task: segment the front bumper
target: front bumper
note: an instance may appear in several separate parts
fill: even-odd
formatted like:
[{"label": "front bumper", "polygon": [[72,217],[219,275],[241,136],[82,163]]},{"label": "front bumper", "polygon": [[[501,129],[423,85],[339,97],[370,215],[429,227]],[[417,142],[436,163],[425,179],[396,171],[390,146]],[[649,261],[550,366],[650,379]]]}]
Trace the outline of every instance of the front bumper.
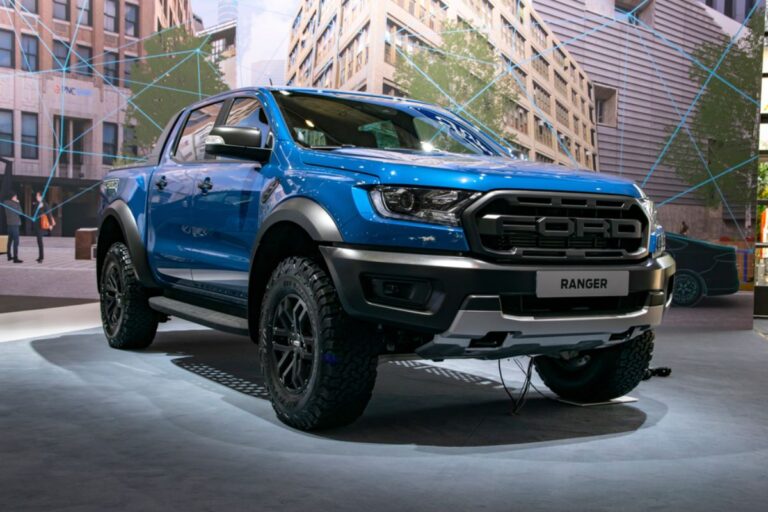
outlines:
[{"label": "front bumper", "polygon": [[[610,265],[610,270],[624,270],[629,272],[629,293],[646,297],[643,303],[630,311],[569,314],[560,316],[546,315],[522,315],[505,312],[505,298],[520,296],[536,296],[536,270],[562,270],[566,271],[595,270],[595,265],[502,265],[470,257],[389,252],[342,247],[324,246],[321,250],[337,287],[343,307],[351,316],[369,321],[435,335],[433,340],[419,349],[417,353],[428,358],[463,357],[504,357],[597,347],[625,341],[637,333],[659,325],[671,298],[672,277],[675,272],[675,261],[668,255],[631,264]],[[370,279],[401,280],[428,284],[429,294],[418,307],[386,302],[371,296]],[[494,335],[497,341],[487,340]]]}]

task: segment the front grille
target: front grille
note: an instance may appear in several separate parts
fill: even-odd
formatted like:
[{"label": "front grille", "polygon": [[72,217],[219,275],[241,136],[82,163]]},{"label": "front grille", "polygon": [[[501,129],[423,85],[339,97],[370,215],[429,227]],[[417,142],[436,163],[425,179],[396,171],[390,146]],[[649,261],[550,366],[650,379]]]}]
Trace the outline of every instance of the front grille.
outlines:
[{"label": "front grille", "polygon": [[577,300],[570,298],[539,298],[534,295],[502,295],[501,300],[502,312],[507,315],[539,317],[558,316],[597,316],[603,314],[608,314],[612,315],[632,313],[640,310],[648,304],[649,295],[647,291],[631,293],[627,296],[617,297],[582,297]]},{"label": "front grille", "polygon": [[524,192],[493,192],[468,208],[464,215],[464,225],[474,251],[501,260],[621,260],[641,258],[647,254],[649,220],[639,202],[630,197],[617,196],[567,194],[552,195]]}]

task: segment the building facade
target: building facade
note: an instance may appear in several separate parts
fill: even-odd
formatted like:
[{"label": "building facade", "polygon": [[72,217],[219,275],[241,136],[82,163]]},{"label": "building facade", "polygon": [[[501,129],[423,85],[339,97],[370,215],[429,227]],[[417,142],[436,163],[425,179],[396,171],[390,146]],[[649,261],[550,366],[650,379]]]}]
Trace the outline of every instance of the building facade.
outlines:
[{"label": "building facade", "polygon": [[121,153],[131,149],[122,147],[125,136],[125,109],[131,94],[129,87],[133,63],[143,55],[141,40],[155,32],[189,20],[189,1],[147,0],[0,0],[0,147],[0,155],[13,161],[14,187],[19,193],[24,207],[30,215],[35,190],[43,190],[52,175],[46,199],[49,205],[64,204],[55,214],[60,217],[56,233],[70,235],[79,227],[96,225],[96,191],[78,195],[99,181]]},{"label": "building facade", "polygon": [[[518,102],[509,108],[509,134],[514,136],[520,156],[526,159],[573,165],[569,152],[581,167],[597,170],[595,117],[592,84],[587,74],[565,48],[552,50],[560,41],[532,8],[528,0],[303,0],[292,25],[286,74],[288,85],[365,91],[393,95],[406,95],[395,82],[395,67],[399,52],[426,51],[423,47],[436,48],[440,47],[442,27],[447,20],[461,19],[483,32],[506,63],[521,63],[517,77],[524,86],[518,93]],[[545,55],[534,60],[540,52]]]},{"label": "building facade", "polygon": [[[678,124],[699,90],[699,85],[689,79],[690,61],[660,37],[689,53],[704,41],[713,42],[731,34],[724,34],[722,25],[715,21],[712,10],[696,0],[652,1],[645,3],[640,0],[534,0],[534,5],[558,37],[566,40],[589,32],[589,36],[573,42],[569,47],[576,60],[582,64],[594,82],[597,114],[598,150],[602,171],[618,174],[642,183],[656,162],[668,138],[667,128]],[[727,211],[708,209],[698,201],[694,194],[688,194],[662,207],[660,214],[663,224],[672,231],[680,230],[683,220],[689,226],[691,235],[716,240],[722,236],[738,237],[738,232]],[[644,188],[654,200],[659,201],[673,197],[691,186],[679,179],[674,169],[664,165],[662,159]],[[637,13],[638,22],[628,18],[625,13],[638,6],[643,6]],[[744,220],[745,208],[734,208],[738,223]],[[616,22],[601,29],[596,29],[612,19]],[[674,99],[681,114],[676,112],[670,98]]]},{"label": "building facade", "polygon": [[211,57],[217,60],[222,74],[222,78],[230,89],[237,88],[238,79],[237,52],[237,32],[238,24],[236,19],[229,19],[231,20],[200,30],[195,36],[206,38],[211,46],[212,55]]}]

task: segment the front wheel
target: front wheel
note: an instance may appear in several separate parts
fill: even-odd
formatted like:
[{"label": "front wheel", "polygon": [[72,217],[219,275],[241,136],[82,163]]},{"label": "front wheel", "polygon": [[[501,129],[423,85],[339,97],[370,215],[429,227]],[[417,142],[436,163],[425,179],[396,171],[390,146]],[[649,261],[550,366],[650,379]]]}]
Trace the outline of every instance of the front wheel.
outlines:
[{"label": "front wheel", "polygon": [[342,310],[336,290],[326,271],[313,259],[302,257],[291,257],[282,261],[274,271],[264,293],[260,315],[260,355],[262,370],[274,410],[280,420],[290,426],[303,430],[312,430],[341,426],[351,423],[361,415],[370,399],[375,382],[379,350],[376,336],[368,326],[352,320]]},{"label": "front wheel", "polygon": [[653,331],[649,331],[631,340],[612,347],[581,352],[574,357],[569,358],[546,356],[539,356],[534,359],[536,370],[548,388],[564,399],[587,403],[603,402],[626,395],[636,387],[644,377],[652,356],[654,337]]}]

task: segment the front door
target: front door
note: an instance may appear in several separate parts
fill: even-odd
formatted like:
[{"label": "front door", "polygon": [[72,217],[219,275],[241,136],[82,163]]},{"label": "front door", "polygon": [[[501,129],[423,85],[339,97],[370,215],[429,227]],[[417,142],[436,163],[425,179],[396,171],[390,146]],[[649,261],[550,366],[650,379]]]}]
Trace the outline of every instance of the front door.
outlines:
[{"label": "front door", "polygon": [[194,110],[186,117],[175,147],[171,151],[171,157],[155,170],[149,184],[148,255],[152,267],[160,279],[167,283],[189,286],[193,284],[192,270],[199,262],[199,256],[196,249],[197,241],[204,233],[194,222],[193,208],[196,192],[194,177],[197,169],[210,165],[213,161],[205,161],[204,138],[209,133],[225,103],[218,102]]},{"label": "front door", "polygon": [[[198,263],[193,271],[195,286],[206,292],[246,299],[247,295],[251,253],[259,225],[261,192],[273,171],[270,163],[262,165],[252,161],[219,159],[213,164],[196,168],[194,172],[195,189],[194,210],[195,225],[206,235],[196,239],[195,249],[198,253]],[[262,147],[270,147],[273,141],[270,126],[260,102],[256,97],[249,96],[235,98],[230,104],[226,117],[222,116],[221,126],[244,126],[260,128],[262,135]]]}]

